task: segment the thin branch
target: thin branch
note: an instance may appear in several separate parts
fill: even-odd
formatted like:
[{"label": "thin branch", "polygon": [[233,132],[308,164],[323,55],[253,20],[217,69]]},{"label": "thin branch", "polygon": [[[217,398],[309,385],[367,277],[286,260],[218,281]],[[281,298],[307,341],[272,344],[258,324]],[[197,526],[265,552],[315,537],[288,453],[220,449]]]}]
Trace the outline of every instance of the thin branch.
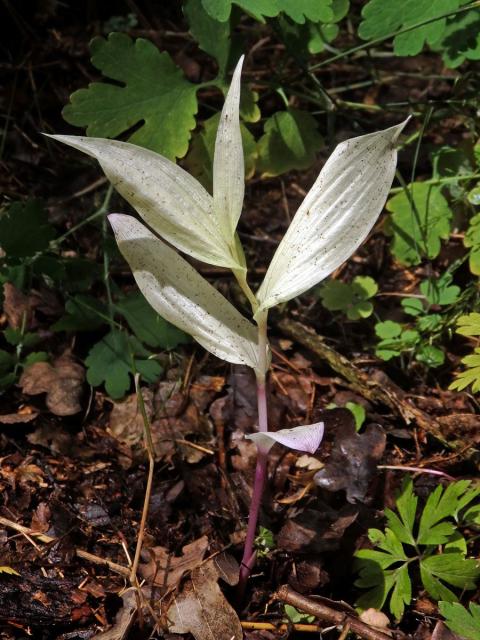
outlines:
[{"label": "thin branch", "polygon": [[[344,628],[348,626],[351,631],[366,640],[392,640],[392,635],[383,632],[363,622],[353,614],[336,610],[322,602],[318,602],[308,598],[296,592],[287,585],[283,585],[274,595],[274,598],[292,606],[330,624]],[[407,637],[402,633],[390,631],[399,638]]]}]

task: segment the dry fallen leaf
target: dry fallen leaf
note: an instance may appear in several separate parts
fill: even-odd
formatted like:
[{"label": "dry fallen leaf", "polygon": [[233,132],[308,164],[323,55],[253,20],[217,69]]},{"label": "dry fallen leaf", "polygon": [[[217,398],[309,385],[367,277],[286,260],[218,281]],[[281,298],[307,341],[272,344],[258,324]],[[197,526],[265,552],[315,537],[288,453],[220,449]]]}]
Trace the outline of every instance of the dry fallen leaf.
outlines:
[{"label": "dry fallen leaf", "polygon": [[27,329],[30,325],[31,315],[32,310],[30,301],[28,297],[20,291],[12,284],[8,282],[3,285],[4,300],[3,303],[3,307],[9,326],[14,329],[20,329],[23,325]]},{"label": "dry fallen leaf", "polygon": [[242,628],[238,617],[234,610],[225,598],[218,584],[219,577],[233,586],[238,579],[238,566],[235,561],[225,554],[221,554],[195,569],[184,585],[181,593],[173,599],[167,614],[170,632],[180,634],[190,633],[198,640],[239,640],[243,637]]},{"label": "dry fallen leaf", "polygon": [[352,503],[365,501],[369,486],[376,473],[376,467],[384,452],[386,444],[386,436],[381,426],[376,424],[369,424],[362,434],[356,433],[352,416],[348,422],[343,422],[336,428],[334,436],[334,445],[330,456],[324,468],[317,472],[314,477],[315,484],[323,489],[330,491],[345,490],[348,502]]},{"label": "dry fallen leaf", "polygon": [[[139,409],[138,404],[137,393],[128,396],[125,400],[118,402],[113,402],[113,407],[109,417],[109,429],[113,436],[121,442],[132,447],[143,442],[144,426],[143,418]],[[148,418],[151,420],[153,412],[153,394],[151,390],[144,388],[142,393]]]},{"label": "dry fallen leaf", "polygon": [[182,577],[185,572],[193,570],[199,566],[203,560],[204,556],[209,544],[206,535],[187,545],[182,548],[182,556],[178,557],[173,556],[166,548],[160,546],[154,547],[148,550],[151,556],[149,561],[140,565],[139,571],[142,577],[146,579],[148,583],[160,587],[167,587],[169,588],[178,586]]},{"label": "dry fallen leaf", "polygon": [[20,379],[19,384],[25,394],[34,395],[47,393],[46,404],[50,411],[56,415],[63,416],[72,415],[81,411],[80,399],[85,375],[83,367],[66,356],[62,356],[52,364],[41,362],[34,363],[25,369]]}]

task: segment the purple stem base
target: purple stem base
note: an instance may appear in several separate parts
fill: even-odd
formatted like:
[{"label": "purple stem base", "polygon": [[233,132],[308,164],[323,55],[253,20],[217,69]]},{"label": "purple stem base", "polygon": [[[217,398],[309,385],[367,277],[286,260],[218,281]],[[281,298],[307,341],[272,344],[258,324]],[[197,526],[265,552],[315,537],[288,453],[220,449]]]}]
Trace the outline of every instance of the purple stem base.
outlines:
[{"label": "purple stem base", "polygon": [[[248,580],[256,559],[256,553],[254,549],[255,536],[258,520],[262,497],[267,477],[268,451],[262,451],[259,447],[257,458],[251,505],[250,506],[247,531],[243,556],[241,563],[237,593],[237,600],[240,605],[243,598]],[[268,431],[266,388],[264,381],[257,381],[257,401],[258,405],[259,431],[262,432]]]}]

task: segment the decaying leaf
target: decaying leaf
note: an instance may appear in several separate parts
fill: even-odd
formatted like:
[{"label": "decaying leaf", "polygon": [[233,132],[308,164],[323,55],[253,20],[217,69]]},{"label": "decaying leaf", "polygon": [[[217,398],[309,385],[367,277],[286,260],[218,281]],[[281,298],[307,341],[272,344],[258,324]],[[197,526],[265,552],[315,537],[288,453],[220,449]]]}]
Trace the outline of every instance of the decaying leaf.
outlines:
[{"label": "decaying leaf", "polygon": [[335,433],[334,446],[329,459],[324,468],[317,472],[314,477],[315,483],[320,487],[329,491],[345,490],[348,501],[352,503],[364,501],[371,481],[374,476],[377,464],[383,454],[386,444],[386,436],[381,426],[374,424],[368,425],[364,433],[357,434],[352,420],[340,424]]},{"label": "decaying leaf", "polygon": [[142,577],[146,579],[148,583],[160,587],[177,587],[184,573],[196,569],[202,562],[209,543],[207,536],[203,536],[189,544],[184,546],[182,550],[182,556],[178,557],[173,556],[165,547],[158,546],[147,550],[150,555],[150,561],[140,565],[139,571]]},{"label": "decaying leaf", "polygon": [[36,362],[26,368],[20,379],[19,384],[23,392],[28,395],[47,394],[46,403],[50,411],[56,415],[63,416],[73,415],[81,411],[80,399],[85,375],[83,367],[66,356],[62,356],[52,364],[44,362]]},{"label": "decaying leaf", "polygon": [[237,582],[239,569],[235,561],[224,553],[210,560],[193,571],[190,578],[185,583],[181,593],[174,599],[168,611],[169,630],[174,633],[183,634],[190,633],[198,640],[240,640],[243,636],[242,629],[238,616],[225,598],[218,584],[219,578],[233,586]]}]

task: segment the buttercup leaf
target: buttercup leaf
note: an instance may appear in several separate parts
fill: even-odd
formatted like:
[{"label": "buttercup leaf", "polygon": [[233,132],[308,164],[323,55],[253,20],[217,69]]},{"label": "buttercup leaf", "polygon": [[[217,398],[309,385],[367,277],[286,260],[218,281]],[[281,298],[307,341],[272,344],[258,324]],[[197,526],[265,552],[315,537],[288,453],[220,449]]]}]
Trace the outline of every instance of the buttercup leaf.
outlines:
[{"label": "buttercup leaf", "polygon": [[407,121],[386,130],[348,140],[337,146],[301,205],[274,256],[257,296],[259,303],[259,312],[299,295],[321,281],[352,255],[369,233],[384,205],[393,179],[397,160],[396,142]]},{"label": "buttercup leaf", "polygon": [[244,196],[244,162],[241,131],[240,130],[239,111],[241,80],[241,72],[244,56],[242,56],[239,61],[234,72],[232,80],[221,114],[216,139],[213,167],[213,210],[220,230],[225,239],[232,241],[242,209]]},{"label": "buttercup leaf", "polygon": [[169,242],[189,255],[210,264],[232,268],[242,268],[232,256],[230,251],[218,228],[213,212],[213,200],[207,192],[192,176],[169,160],[150,150],[127,143],[113,140],[75,136],[54,135],[50,137],[75,148],[93,157],[99,162],[107,177],[116,189],[136,210],[149,226]]},{"label": "buttercup leaf", "polygon": [[218,357],[232,363],[245,364],[256,369],[258,364],[256,331],[253,325],[246,319],[211,285],[186,261],[133,217],[119,214],[111,214],[109,219],[115,233],[119,248],[130,266],[139,288],[151,306],[164,318],[179,328],[193,336],[203,347]]},{"label": "buttercup leaf", "polygon": [[319,446],[322,440],[324,432],[324,423],[321,422],[313,424],[300,426],[288,429],[283,429],[273,432],[258,432],[244,436],[248,439],[254,441],[258,448],[264,451],[268,452],[273,445],[277,442],[287,447],[295,450],[307,452],[311,454],[315,453]]}]

